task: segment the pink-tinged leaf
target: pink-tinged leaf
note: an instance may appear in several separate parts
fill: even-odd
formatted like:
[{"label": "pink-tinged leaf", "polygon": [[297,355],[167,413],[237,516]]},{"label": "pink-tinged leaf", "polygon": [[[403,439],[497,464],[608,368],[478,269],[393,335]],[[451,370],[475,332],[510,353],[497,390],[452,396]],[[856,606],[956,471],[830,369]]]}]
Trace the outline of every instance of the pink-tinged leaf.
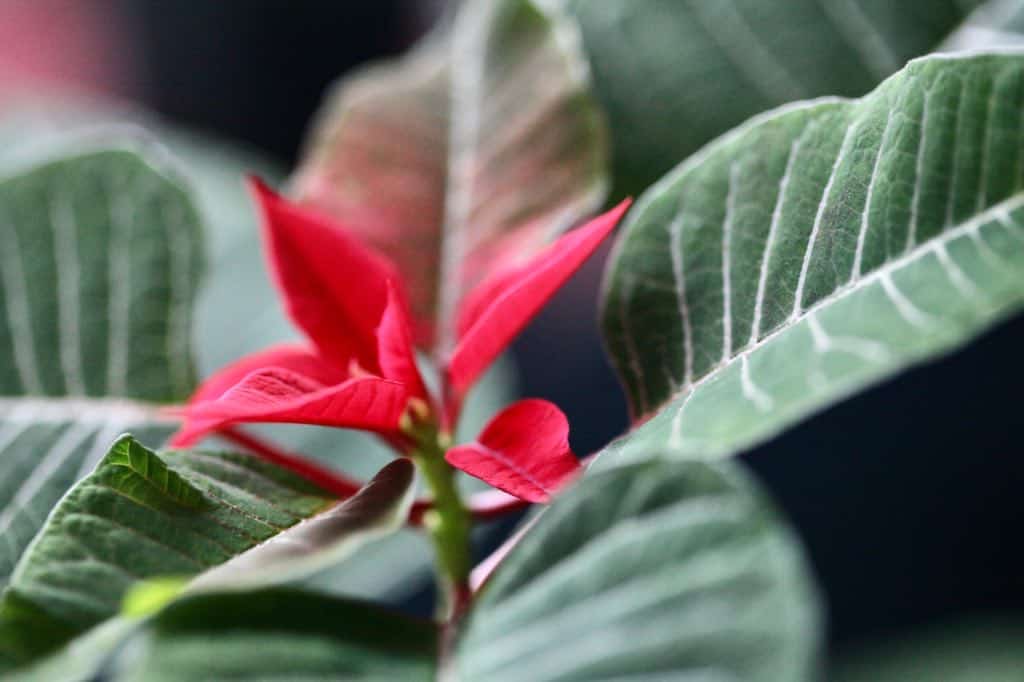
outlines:
[{"label": "pink-tinged leaf", "polygon": [[485,428],[475,443],[453,447],[444,457],[452,465],[511,495],[530,502],[545,503],[580,471],[580,465],[570,448],[568,440],[569,427],[567,419],[558,407],[547,401],[536,399],[527,399],[515,403],[498,414]]},{"label": "pink-tinged leaf", "polygon": [[237,423],[295,423],[359,429],[388,434],[396,430],[407,403],[408,395],[403,384],[374,377],[350,379],[340,384],[326,386],[315,379],[289,370],[274,368],[254,371],[215,400],[189,405],[185,410],[186,423],[171,441],[174,446],[189,446],[211,432]]},{"label": "pink-tinged leaf", "polygon": [[250,184],[262,211],[264,232],[269,263],[289,316],[306,334],[322,355],[341,367],[347,367],[352,360],[368,371],[377,372],[375,331],[387,302],[387,281],[399,282],[399,274],[387,259],[367,248],[346,231],[346,227],[325,216],[290,203],[254,178]]},{"label": "pink-tinged leaf", "polygon": [[359,239],[389,256],[406,276],[416,326],[414,334],[417,344],[428,349],[432,340],[437,291],[437,261],[442,221],[448,127],[449,93],[446,45],[419,50],[399,60],[374,66],[344,80],[320,117],[293,184],[300,203],[321,210],[345,223]]},{"label": "pink-tinged leaf", "polygon": [[606,138],[601,111],[589,88],[588,71],[572,19],[560,11],[534,3],[465,2],[448,34],[431,36],[421,49],[402,59],[370,68],[342,82],[317,126],[293,185],[300,201],[339,218],[397,263],[408,278],[417,344],[440,359],[455,346],[455,312],[465,295],[493,272],[521,263],[602,204],[605,193]]},{"label": "pink-tinged leaf", "polygon": [[388,281],[388,302],[377,330],[378,358],[382,376],[405,384],[411,396],[426,400],[428,395],[416,363],[407,304],[399,291],[392,283]]},{"label": "pink-tinged leaf", "polygon": [[627,199],[610,211],[562,237],[525,265],[496,275],[468,297],[462,308],[458,327],[461,333],[458,343],[447,365],[447,377],[457,399],[466,393],[474,382],[565,282],[601,244],[614,228],[631,203]]},{"label": "pink-tinged leaf", "polygon": [[346,370],[335,366],[325,360],[314,351],[298,345],[290,344],[281,344],[244,357],[222,368],[201,383],[188,402],[194,404],[215,400],[250,374],[258,370],[274,368],[289,370],[311,378],[323,385],[339,384],[349,378]]}]

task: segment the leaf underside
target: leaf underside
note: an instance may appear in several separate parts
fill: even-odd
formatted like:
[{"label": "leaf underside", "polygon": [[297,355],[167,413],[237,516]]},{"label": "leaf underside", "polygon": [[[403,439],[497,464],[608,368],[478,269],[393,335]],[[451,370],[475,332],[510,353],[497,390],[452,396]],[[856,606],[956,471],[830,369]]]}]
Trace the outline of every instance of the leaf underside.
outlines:
[{"label": "leaf underside", "polygon": [[621,450],[666,441],[684,456],[724,456],[757,442],[867,384],[958,345],[1021,307],[1024,295],[1024,57],[1012,55],[925,58],[916,61],[860,101],[822,100],[787,107],[757,118],[690,159],[650,190],[632,212],[608,271],[603,312],[605,339],[628,392],[635,418],[653,416]]}]

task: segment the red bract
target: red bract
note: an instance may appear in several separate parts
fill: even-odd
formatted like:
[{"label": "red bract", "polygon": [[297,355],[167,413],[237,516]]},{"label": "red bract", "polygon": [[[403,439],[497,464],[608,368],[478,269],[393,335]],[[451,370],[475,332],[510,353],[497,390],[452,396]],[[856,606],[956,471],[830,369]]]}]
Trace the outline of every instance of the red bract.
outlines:
[{"label": "red bract", "polygon": [[[628,202],[561,238],[524,265],[497,273],[464,299],[457,314],[455,349],[442,363],[442,397],[429,395],[416,364],[408,301],[402,278],[392,263],[351,236],[342,224],[288,202],[255,179],[251,187],[261,210],[269,264],[289,317],[305,334],[312,347],[280,346],[249,356],[221,370],[205,382],[182,411],[186,422],[171,442],[178,446],[190,445],[206,435],[248,422],[304,423],[373,431],[404,452],[415,448],[422,433],[448,432],[457,420],[463,398],[474,383],[516,335],[610,233],[628,206]],[[487,426],[477,443],[450,449],[446,459],[455,466],[523,500],[542,503],[575,474],[579,466],[568,445],[568,422],[555,405],[541,400],[522,400],[503,411]]]},{"label": "red bract", "polygon": [[451,448],[444,458],[452,465],[487,482],[497,488],[526,501],[547,503],[556,491],[576,475],[581,466],[568,445],[569,425],[564,414],[553,404],[544,400],[526,399],[518,402],[499,413],[485,428],[476,442]]}]

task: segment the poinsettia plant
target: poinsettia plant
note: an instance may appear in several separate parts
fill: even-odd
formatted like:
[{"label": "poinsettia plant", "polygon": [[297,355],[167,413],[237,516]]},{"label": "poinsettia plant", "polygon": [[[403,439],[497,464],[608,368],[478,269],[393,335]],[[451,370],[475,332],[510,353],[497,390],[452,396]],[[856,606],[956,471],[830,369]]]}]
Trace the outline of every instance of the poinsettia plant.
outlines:
[{"label": "poinsettia plant", "polygon": [[425,522],[435,539],[445,582],[454,595],[468,595],[470,515],[494,513],[493,500],[467,510],[455,486],[451,466],[460,469],[527,503],[546,502],[576,475],[581,466],[569,447],[567,418],[552,402],[536,399],[520,400],[496,414],[473,443],[452,446],[452,432],[468,390],[540,308],[608,236],[628,206],[627,202],[554,242],[521,265],[495,272],[460,302],[456,319],[440,319],[439,329],[456,328],[453,350],[440,352],[441,384],[438,394],[431,396],[418,368],[405,283],[395,265],[348,234],[344,225],[290,203],[254,179],[252,189],[261,207],[270,263],[291,319],[306,333],[311,346],[280,346],[250,355],[213,375],[199,387],[183,414],[185,423],[169,442],[174,447],[188,447],[210,433],[222,433],[341,496],[353,495],[361,486],[231,430],[233,425],[251,422],[310,424],[370,431],[385,440],[399,456],[412,457],[430,484],[431,499],[422,503],[414,518]]},{"label": "poinsettia plant", "polygon": [[[0,676],[31,680],[347,679],[576,680],[628,678],[778,680],[882,678],[825,662],[823,604],[798,537],[734,457],[862,388],[963,344],[1024,307],[1024,55],[1007,49],[923,56],[936,48],[983,47],[1018,30],[1004,3],[908,2],[893,8],[808,3],[641,3],[630,0],[490,0],[461,4],[456,17],[403,57],[347,76],[332,94],[289,181],[242,180],[244,165],[170,130],[158,133],[172,150],[116,132],[73,137],[73,150],[44,160],[0,159],[12,169],[0,182],[0,550]],[[612,239],[600,304],[603,339],[629,399],[632,427],[600,451],[580,458],[569,446],[570,422],[553,401],[519,398],[484,374],[567,280]],[[439,596],[436,617],[423,621],[373,601],[416,577],[432,555]],[[489,520],[529,507],[528,518],[495,554],[482,557],[472,542]],[[807,26],[821,54],[791,50],[793,26]],[[772,106],[835,90],[858,99],[825,98]],[[553,358],[570,344],[552,338]]]}]

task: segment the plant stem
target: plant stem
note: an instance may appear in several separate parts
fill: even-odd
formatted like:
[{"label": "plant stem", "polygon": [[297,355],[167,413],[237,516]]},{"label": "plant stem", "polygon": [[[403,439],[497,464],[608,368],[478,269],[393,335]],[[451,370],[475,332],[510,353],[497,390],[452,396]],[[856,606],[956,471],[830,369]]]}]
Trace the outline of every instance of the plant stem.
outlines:
[{"label": "plant stem", "polygon": [[424,514],[423,523],[429,532],[435,546],[437,578],[440,593],[439,614],[446,622],[459,614],[469,595],[468,579],[471,568],[470,544],[471,516],[463,502],[456,486],[455,471],[444,459],[441,448],[436,445],[429,449],[421,449],[414,456],[433,495],[435,506]]}]

